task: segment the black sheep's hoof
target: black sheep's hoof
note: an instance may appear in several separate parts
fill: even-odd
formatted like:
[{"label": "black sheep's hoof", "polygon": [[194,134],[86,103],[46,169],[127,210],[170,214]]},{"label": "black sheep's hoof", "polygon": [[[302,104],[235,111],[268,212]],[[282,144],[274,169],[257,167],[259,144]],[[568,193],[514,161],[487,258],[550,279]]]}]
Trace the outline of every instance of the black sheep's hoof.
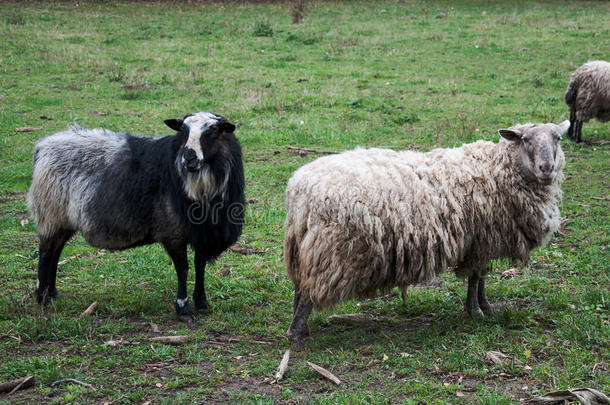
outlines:
[{"label": "black sheep's hoof", "polygon": [[51,289],[40,290],[42,289],[38,288],[35,290],[35,294],[38,304],[45,306],[49,304],[51,300],[51,298],[53,298],[57,297],[58,293],[57,289],[55,287]]},{"label": "black sheep's hoof", "polygon": [[195,319],[193,315],[178,315],[179,322],[190,323],[194,322]]},{"label": "black sheep's hoof", "polygon": [[194,300],[195,302],[195,308],[196,310],[209,311],[210,308],[208,303],[207,300],[203,299],[205,300]]},{"label": "black sheep's hoof", "polygon": [[189,323],[194,321],[194,315],[192,310],[186,299],[182,300],[177,300],[175,306],[176,312],[179,320],[183,322]]}]

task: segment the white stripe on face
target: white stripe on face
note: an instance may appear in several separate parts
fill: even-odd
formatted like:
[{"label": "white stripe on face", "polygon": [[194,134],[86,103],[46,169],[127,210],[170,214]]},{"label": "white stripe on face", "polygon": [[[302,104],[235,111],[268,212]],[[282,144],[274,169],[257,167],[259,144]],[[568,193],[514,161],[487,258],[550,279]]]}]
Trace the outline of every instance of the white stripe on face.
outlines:
[{"label": "white stripe on face", "polygon": [[184,119],[184,123],[189,129],[189,134],[186,146],[194,150],[198,159],[203,161],[204,157],[200,140],[202,134],[210,128],[210,127],[218,122],[218,118],[216,115],[206,112],[199,112]]}]

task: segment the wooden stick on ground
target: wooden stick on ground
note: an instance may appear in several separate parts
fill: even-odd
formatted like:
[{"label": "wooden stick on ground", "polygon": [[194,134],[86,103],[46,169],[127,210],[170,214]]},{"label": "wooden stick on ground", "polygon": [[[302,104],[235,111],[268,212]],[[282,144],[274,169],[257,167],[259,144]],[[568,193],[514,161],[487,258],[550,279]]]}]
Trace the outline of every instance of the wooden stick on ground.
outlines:
[{"label": "wooden stick on ground", "polygon": [[307,360],[307,364],[313,369],[317,372],[337,385],[341,385],[341,381],[333,374],[327,370],[315,364],[308,361]]},{"label": "wooden stick on ground", "polygon": [[334,154],[337,152],[327,151],[322,151],[313,149],[297,147],[293,146],[286,146],[286,149],[291,152],[301,155],[305,155],[310,153],[321,154]]},{"label": "wooden stick on ground", "polygon": [[51,387],[53,387],[60,384],[67,383],[71,383],[87,387],[94,391],[96,391],[95,387],[94,387],[90,384],[71,378],[65,378],[67,379],[63,379],[55,381],[50,384]]},{"label": "wooden stick on ground", "polygon": [[28,132],[40,130],[42,129],[42,126],[26,126],[28,127],[23,127],[15,128],[15,131],[18,132]]},{"label": "wooden stick on ground", "polygon": [[287,369],[290,356],[290,349],[286,350],[281,361],[276,374],[275,375],[275,379],[279,381],[280,380],[282,379]]},{"label": "wooden stick on ground", "polygon": [[0,383],[0,393],[8,392],[8,396],[9,395],[20,389],[28,388],[34,385],[34,376],[28,376],[23,378],[4,383]]},{"label": "wooden stick on ground", "polygon": [[79,317],[79,318],[85,316],[92,315],[99,305],[97,301],[94,301]]},{"label": "wooden stick on ground", "polygon": [[151,341],[156,342],[164,343],[172,345],[178,345],[184,343],[186,343],[189,339],[189,337],[185,335],[180,335],[176,336],[164,336],[154,337],[150,339]]},{"label": "wooden stick on ground", "polygon": [[341,322],[356,323],[368,323],[375,322],[366,315],[362,313],[355,313],[351,314],[334,314],[328,317],[327,319]]}]

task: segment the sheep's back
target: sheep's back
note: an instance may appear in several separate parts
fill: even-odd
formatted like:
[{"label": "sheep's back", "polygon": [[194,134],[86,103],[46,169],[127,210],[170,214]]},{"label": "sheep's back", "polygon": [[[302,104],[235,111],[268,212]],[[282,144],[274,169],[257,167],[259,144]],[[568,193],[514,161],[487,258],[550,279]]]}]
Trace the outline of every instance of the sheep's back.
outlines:
[{"label": "sheep's back", "polygon": [[126,135],[99,129],[87,130],[75,125],[63,132],[44,138],[38,142],[35,148],[34,167],[32,184],[28,193],[28,206],[37,224],[39,235],[50,235],[60,228],[76,230],[83,226],[87,221],[83,210],[87,202],[92,199],[101,173],[126,147]]}]

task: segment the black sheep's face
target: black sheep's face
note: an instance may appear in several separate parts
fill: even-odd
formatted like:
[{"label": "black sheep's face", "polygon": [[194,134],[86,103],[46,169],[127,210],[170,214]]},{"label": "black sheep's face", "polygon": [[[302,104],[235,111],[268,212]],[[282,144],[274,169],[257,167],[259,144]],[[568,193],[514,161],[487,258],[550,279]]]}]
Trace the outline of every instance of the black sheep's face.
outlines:
[{"label": "black sheep's face", "polygon": [[176,119],[166,120],[165,124],[171,128],[183,134],[185,142],[181,153],[180,163],[184,169],[190,172],[195,172],[201,169],[205,163],[207,163],[214,159],[222,145],[221,139],[223,134],[233,132],[236,127],[223,117],[209,112],[197,112],[199,113],[189,114],[182,119]]}]

